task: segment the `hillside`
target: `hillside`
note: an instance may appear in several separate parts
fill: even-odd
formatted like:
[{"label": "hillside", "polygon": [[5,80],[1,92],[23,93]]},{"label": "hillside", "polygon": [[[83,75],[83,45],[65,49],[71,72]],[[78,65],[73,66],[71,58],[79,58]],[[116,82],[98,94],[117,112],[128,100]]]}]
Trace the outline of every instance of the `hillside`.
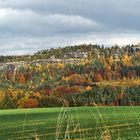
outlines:
[{"label": "hillside", "polygon": [[139,95],[140,91],[140,52],[139,45],[130,45],[123,47],[116,46],[108,48],[103,46],[93,45],[88,45],[84,45],[72,46],[61,48],[46,50],[39,51],[33,55],[19,56],[1,56],[0,59],[0,108],[27,108],[42,107],[65,106],[106,105],[140,105],[140,99]]}]

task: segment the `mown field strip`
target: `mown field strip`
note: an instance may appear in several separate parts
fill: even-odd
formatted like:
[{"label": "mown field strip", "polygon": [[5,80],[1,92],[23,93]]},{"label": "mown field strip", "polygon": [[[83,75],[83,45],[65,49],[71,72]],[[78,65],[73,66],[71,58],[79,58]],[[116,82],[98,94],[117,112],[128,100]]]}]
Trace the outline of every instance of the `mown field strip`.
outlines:
[{"label": "mown field strip", "polygon": [[[68,131],[67,132],[67,133],[71,133],[82,132],[94,130],[95,131],[96,130],[101,131],[105,131],[106,129],[110,132],[121,131],[121,129],[124,129],[122,128],[129,126],[127,125],[132,126],[133,126],[138,123],[132,123],[130,124],[118,124],[120,125],[116,124],[111,126],[105,126],[93,128],[86,128],[74,130]],[[37,135],[38,137],[49,136],[54,135],[57,133],[50,133],[46,134]],[[23,133],[34,132],[34,130],[27,130],[25,131],[13,132],[14,134],[19,133]],[[16,139],[27,139],[25,138],[29,139],[27,138],[33,138],[33,136],[27,137],[29,136],[24,137],[26,136],[22,137],[16,137]],[[137,128],[139,127],[132,127],[130,128],[125,128],[125,130],[128,129],[132,130]],[[111,130],[107,128],[115,128],[118,127],[118,129],[113,129]],[[59,132],[59,134],[65,134],[66,132]],[[66,126],[60,126],[61,128]],[[50,127],[53,128],[57,128],[55,127]]]},{"label": "mown field strip", "polygon": [[[75,130],[67,131],[68,134],[69,133],[73,133],[84,132],[88,131],[95,130],[95,128],[87,128],[83,129],[79,129],[74,131]],[[114,129],[108,130],[110,129],[105,130],[107,129],[103,130],[99,130],[102,131],[102,133],[106,131],[110,132],[108,133],[113,132],[120,131],[124,128],[120,128],[118,129]],[[38,137],[49,136],[53,135],[54,136],[57,134],[55,133],[49,133],[47,134],[41,134],[36,136]],[[35,137],[33,136],[29,136],[31,137],[25,136],[23,137],[16,137],[16,140],[25,139],[30,139]],[[88,140],[92,138],[94,138],[94,139],[98,137],[95,136],[93,137],[87,137],[86,140],[88,139]],[[86,138],[79,138],[81,139],[78,138],[73,140],[83,140]],[[59,132],[59,134],[65,134],[66,132]],[[136,128],[136,127],[132,128],[130,129],[132,130]],[[131,128],[125,128],[125,130],[129,129]],[[72,140],[74,139],[70,139],[68,140]],[[64,139],[67,140],[69,139]],[[122,124],[121,126],[123,126]]]},{"label": "mown field strip", "polygon": [[[109,120],[109,121],[105,121],[104,120],[100,122],[97,121],[98,124],[102,124],[102,123],[111,123],[117,121],[118,123],[123,121],[134,121],[134,119],[127,119],[127,120],[126,119],[117,119],[117,120],[115,119],[114,120],[111,120],[111,121]],[[31,123],[31,120],[30,123],[28,122],[28,124],[25,123],[24,125],[26,126],[32,126],[32,125],[40,125],[40,124],[46,124],[47,122],[46,121],[39,121],[39,120],[37,121],[38,123],[34,123],[35,121],[32,121],[33,123]],[[17,124],[10,123],[10,124],[13,124],[13,125],[8,125],[8,126],[5,126],[5,128],[9,127],[9,128],[13,128],[13,127],[20,127],[20,126],[23,126],[23,121],[22,124],[19,125]],[[47,127],[51,129],[51,128],[57,128],[57,127]],[[0,129],[4,129],[4,127],[0,127]],[[65,127],[65,126],[61,126],[61,127]],[[9,124],[9,123],[6,123]],[[21,123],[21,122],[20,122]],[[60,126],[59,127],[60,127]]]},{"label": "mown field strip", "polygon": [[[113,140],[117,140],[117,138],[120,138],[128,140],[133,137],[137,140],[139,140],[140,136],[140,120],[139,122],[140,114],[140,107],[84,107],[80,107],[76,108],[60,108],[38,109],[29,109],[27,117],[25,118],[27,111],[21,109],[19,110],[13,110],[0,111],[0,140],[33,140],[37,137],[41,140],[54,140],[57,136],[60,140],[65,139],[67,134],[70,140],[98,140],[102,136],[106,139],[108,135]],[[16,111],[18,112],[16,115]]]}]

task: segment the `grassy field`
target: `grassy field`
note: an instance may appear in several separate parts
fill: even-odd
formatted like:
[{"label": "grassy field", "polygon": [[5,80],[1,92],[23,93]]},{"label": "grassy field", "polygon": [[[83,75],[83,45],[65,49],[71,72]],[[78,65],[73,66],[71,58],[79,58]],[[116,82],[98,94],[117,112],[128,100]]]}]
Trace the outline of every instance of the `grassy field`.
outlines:
[{"label": "grassy field", "polygon": [[0,110],[0,140],[140,140],[140,107],[130,107],[86,107],[64,108],[55,108],[33,109],[28,109],[6,110]]}]

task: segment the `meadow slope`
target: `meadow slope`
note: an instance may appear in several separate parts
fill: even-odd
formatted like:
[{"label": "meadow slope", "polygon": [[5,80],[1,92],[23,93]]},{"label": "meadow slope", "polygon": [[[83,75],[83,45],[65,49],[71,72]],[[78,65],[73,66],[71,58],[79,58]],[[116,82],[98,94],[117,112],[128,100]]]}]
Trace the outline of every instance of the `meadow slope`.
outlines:
[{"label": "meadow slope", "polygon": [[85,107],[63,108],[52,108],[30,109],[4,110],[0,110],[0,139],[3,140],[65,140],[105,140],[114,140],[118,139],[125,140],[138,140],[140,137],[140,107],[135,107],[132,106],[128,107]]}]

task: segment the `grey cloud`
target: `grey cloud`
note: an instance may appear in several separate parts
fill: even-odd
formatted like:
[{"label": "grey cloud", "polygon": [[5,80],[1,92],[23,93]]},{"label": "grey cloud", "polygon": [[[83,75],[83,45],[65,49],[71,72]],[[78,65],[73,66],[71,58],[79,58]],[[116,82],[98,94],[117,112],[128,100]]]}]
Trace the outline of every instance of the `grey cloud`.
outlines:
[{"label": "grey cloud", "polygon": [[59,14],[49,15],[42,15],[38,13],[34,12],[30,10],[20,10],[8,8],[6,9],[0,9],[0,26],[1,32],[6,33],[4,32],[14,34],[21,34],[21,33],[25,35],[25,34],[30,35],[34,34],[35,35],[39,35],[43,34],[44,35],[48,35],[62,33],[84,32],[96,30],[99,28],[101,29],[101,25],[95,21],[90,20],[92,19],[87,19],[81,16],[77,15],[63,15]]},{"label": "grey cloud", "polygon": [[128,29],[131,28],[134,30],[140,30],[138,26],[139,24],[140,26],[139,18],[140,12],[139,8],[140,2],[139,0],[128,1],[128,0],[119,1],[115,0],[71,0],[68,1],[64,0],[55,1],[57,0],[25,0],[21,2],[22,1],[16,0],[4,0],[0,5],[2,7],[6,7],[20,9],[29,9],[38,13],[45,14],[53,14],[72,15],[78,15],[84,17],[88,19],[97,21],[106,25],[119,29],[120,27]]},{"label": "grey cloud", "polygon": [[69,45],[69,44],[88,43],[94,43],[110,45],[115,44],[122,44],[137,43],[140,39],[140,12],[139,8],[140,2],[139,0],[130,0],[132,1],[124,0],[21,0],[0,0],[0,46],[1,54],[12,53],[22,54],[28,52],[32,53],[39,49]]}]

